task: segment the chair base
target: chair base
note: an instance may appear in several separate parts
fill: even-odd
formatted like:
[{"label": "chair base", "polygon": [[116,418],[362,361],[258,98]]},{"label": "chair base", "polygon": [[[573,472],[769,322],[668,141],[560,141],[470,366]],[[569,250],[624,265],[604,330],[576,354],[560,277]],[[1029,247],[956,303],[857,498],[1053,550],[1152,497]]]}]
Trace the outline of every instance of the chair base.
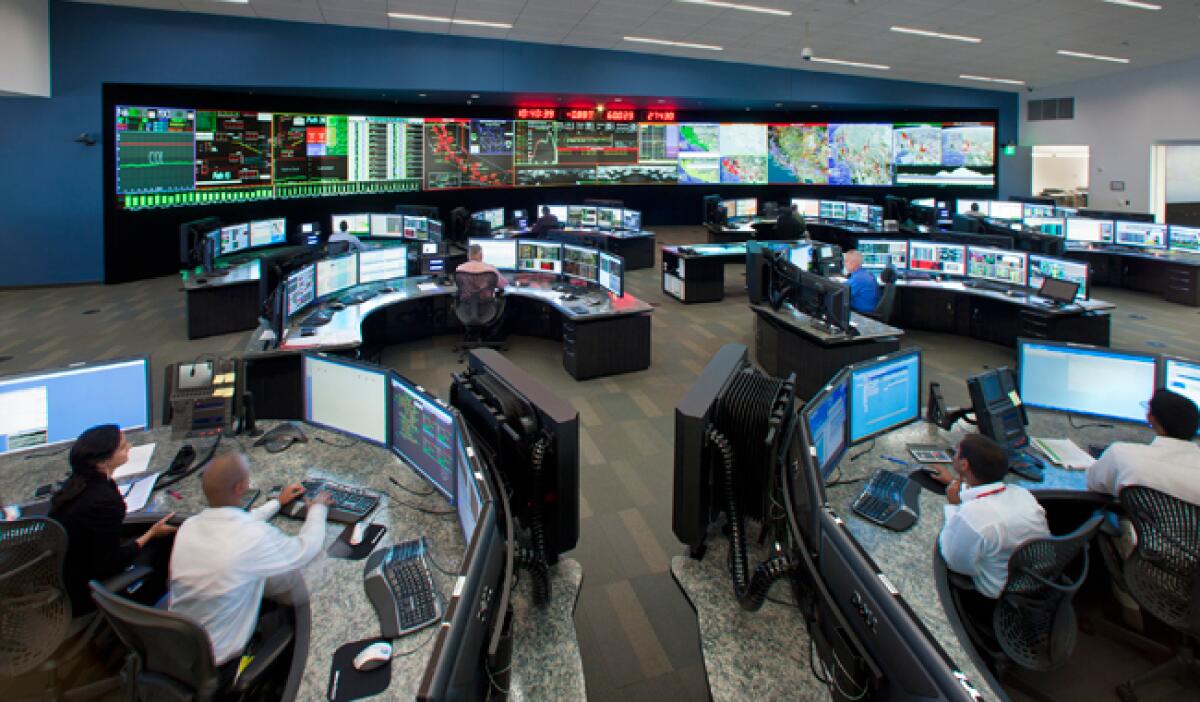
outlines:
[{"label": "chair base", "polygon": [[1184,643],[1183,647],[1174,658],[1144,674],[1138,676],[1119,685],[1116,689],[1116,693],[1121,702],[1136,702],[1139,698],[1136,690],[1138,686],[1170,677],[1182,677],[1186,675],[1192,679],[1187,682],[1193,685],[1200,685],[1200,661],[1197,657],[1197,651],[1195,642],[1189,640]]}]

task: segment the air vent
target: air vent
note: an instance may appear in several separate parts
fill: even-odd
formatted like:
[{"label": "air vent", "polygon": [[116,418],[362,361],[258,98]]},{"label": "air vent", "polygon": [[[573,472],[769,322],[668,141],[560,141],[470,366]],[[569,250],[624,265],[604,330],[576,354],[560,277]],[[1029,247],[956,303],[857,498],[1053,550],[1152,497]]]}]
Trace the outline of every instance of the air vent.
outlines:
[{"label": "air vent", "polygon": [[1027,102],[1027,121],[1058,120],[1069,120],[1074,118],[1074,98],[1053,98],[1055,99],[1031,100]]}]

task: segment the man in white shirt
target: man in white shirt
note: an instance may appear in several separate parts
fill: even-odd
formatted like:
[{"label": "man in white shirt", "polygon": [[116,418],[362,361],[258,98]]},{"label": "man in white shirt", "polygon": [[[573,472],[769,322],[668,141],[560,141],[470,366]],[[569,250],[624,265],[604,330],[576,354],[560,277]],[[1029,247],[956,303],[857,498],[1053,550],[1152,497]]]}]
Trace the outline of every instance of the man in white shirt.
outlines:
[{"label": "man in white shirt", "polygon": [[287,594],[281,591],[300,568],[319,554],[325,538],[325,527],[330,495],[323,493],[308,503],[307,517],[298,535],[290,538],[266,522],[282,507],[305,493],[299,484],[287,486],[278,497],[248,513],[239,507],[251,481],[246,458],[240,454],[226,454],[215,458],[203,473],[202,486],[210,507],[188,519],[178,529],[170,561],[170,610],[187,616],[204,627],[213,645],[215,662],[219,666],[240,658],[256,627],[262,595]]},{"label": "man in white shirt", "polygon": [[1200,504],[1200,447],[1193,442],[1200,420],[1200,415],[1195,404],[1188,398],[1166,389],[1158,389],[1146,406],[1148,411],[1147,419],[1157,436],[1149,445],[1120,442],[1113,443],[1087,471],[1087,485],[1089,490],[1116,496],[1125,486],[1136,485],[1151,488],[1193,504]]},{"label": "man in white shirt", "polygon": [[327,243],[342,242],[346,242],[349,246],[350,251],[360,251],[365,248],[357,236],[352,235],[348,231],[348,221],[342,220],[339,225],[339,230],[331,234]]},{"label": "man in white shirt", "polygon": [[980,434],[971,434],[961,439],[952,464],[959,477],[940,467],[938,479],[947,484],[947,519],[939,537],[940,552],[950,570],[971,577],[976,591],[988,598],[997,599],[1007,583],[1009,560],[1013,552],[1024,542],[1050,536],[1044,510],[1029,491],[1019,486],[1004,484],[1003,479],[1008,470],[1007,452],[992,440]]}]

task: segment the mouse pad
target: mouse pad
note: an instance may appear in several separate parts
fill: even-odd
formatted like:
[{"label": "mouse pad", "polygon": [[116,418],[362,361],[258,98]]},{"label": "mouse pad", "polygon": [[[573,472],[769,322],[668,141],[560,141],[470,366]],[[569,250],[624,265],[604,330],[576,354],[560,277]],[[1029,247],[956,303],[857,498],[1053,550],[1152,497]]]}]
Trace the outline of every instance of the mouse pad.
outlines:
[{"label": "mouse pad", "polygon": [[386,531],[386,527],[379,524],[371,524],[366,528],[362,542],[356,546],[350,546],[349,541],[354,525],[349,524],[327,550],[327,555],[331,558],[354,560],[360,560],[366,558],[375,548]]},{"label": "mouse pad", "polygon": [[939,481],[935,480],[927,470],[918,469],[909,473],[909,478],[925,489],[940,495],[945,495],[947,486]]},{"label": "mouse pad", "polygon": [[362,672],[354,669],[353,660],[366,646],[384,640],[376,638],[348,643],[338,648],[333,655],[329,686],[327,692],[327,699],[331,702],[338,702],[363,698],[381,693],[390,685],[391,673],[391,661],[372,671]]}]

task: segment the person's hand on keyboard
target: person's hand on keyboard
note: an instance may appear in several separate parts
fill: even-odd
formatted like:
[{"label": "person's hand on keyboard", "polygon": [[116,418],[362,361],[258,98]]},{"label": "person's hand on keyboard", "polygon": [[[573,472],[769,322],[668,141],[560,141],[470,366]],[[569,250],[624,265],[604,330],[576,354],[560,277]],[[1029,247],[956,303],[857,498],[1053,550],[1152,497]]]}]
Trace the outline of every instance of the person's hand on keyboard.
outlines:
[{"label": "person's hand on keyboard", "polygon": [[277,498],[281,506],[285,506],[305,494],[305,490],[303,486],[297,483],[284,487]]},{"label": "person's hand on keyboard", "polygon": [[941,464],[927,464],[921,467],[930,473],[931,477],[935,480],[945,485],[949,485],[956,480],[956,477],[949,467]]},{"label": "person's hand on keyboard", "polygon": [[328,507],[332,505],[333,501],[332,495],[326,491],[322,491],[311,500],[306,500],[306,505],[309,509],[314,505],[323,505]]}]

